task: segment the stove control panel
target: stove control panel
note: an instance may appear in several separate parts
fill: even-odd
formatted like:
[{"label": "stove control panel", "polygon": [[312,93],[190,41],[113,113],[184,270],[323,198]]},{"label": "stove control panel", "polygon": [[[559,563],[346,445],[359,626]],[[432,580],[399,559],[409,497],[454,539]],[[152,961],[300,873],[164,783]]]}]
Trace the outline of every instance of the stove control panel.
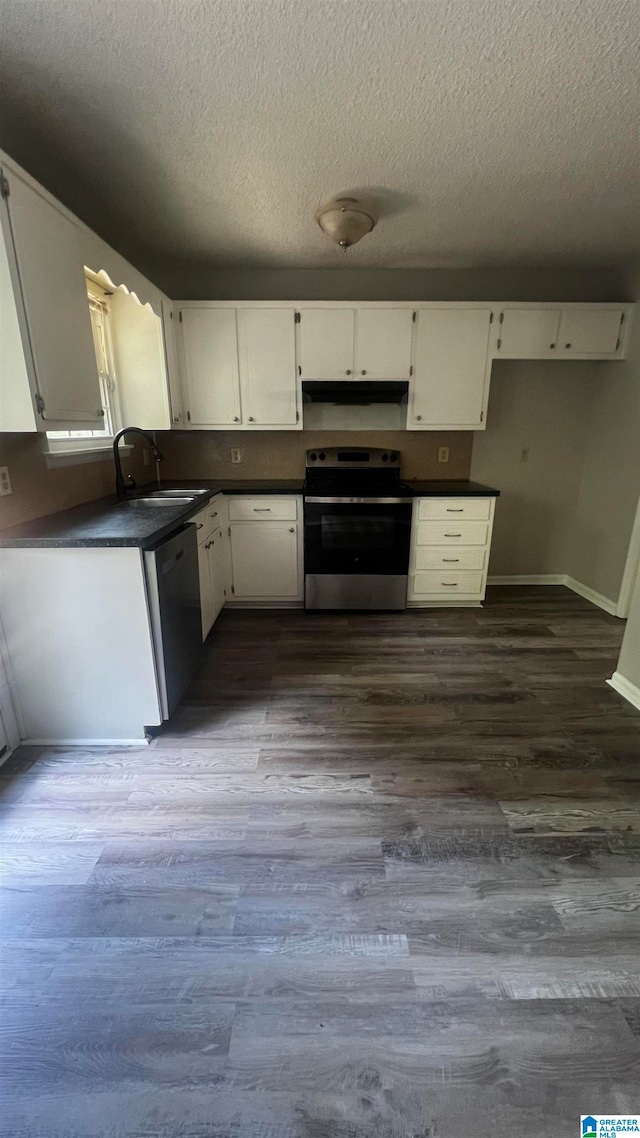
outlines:
[{"label": "stove control panel", "polygon": [[326,448],[320,451],[315,449],[306,451],[306,467],[311,468],[320,463],[327,467],[344,471],[351,469],[399,468],[401,460],[399,453],[379,448],[354,448],[349,449],[339,448]]}]

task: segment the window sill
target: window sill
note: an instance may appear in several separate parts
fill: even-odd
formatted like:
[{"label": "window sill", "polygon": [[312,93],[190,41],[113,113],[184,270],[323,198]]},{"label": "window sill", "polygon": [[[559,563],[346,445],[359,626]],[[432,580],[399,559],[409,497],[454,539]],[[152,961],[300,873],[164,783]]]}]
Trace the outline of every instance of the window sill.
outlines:
[{"label": "window sill", "polygon": [[[82,464],[99,461],[113,460],[113,445],[112,440],[98,444],[91,443],[86,446],[68,446],[63,443],[61,446],[50,446],[45,451],[45,461],[48,469]],[[121,454],[130,454],[134,447],[130,444],[121,444],[119,449]]]}]

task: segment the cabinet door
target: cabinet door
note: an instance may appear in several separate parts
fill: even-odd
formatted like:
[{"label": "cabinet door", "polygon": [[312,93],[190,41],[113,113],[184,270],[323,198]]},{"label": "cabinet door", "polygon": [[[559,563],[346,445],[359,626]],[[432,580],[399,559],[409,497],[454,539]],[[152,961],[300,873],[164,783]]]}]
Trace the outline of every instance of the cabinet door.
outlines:
[{"label": "cabinet door", "polygon": [[555,351],[557,346],[560,315],[560,309],[505,309],[498,318],[496,357],[505,356],[512,358],[530,359],[548,356],[550,352]]},{"label": "cabinet door", "polygon": [[5,171],[9,186],[8,208],[28,332],[38,390],[41,397],[43,429],[73,429],[101,427],[104,414],[102,404],[78,230],[74,224],[20,177]]},{"label": "cabinet door", "polygon": [[241,415],[236,324],[236,311],[232,308],[203,308],[184,308],[181,313],[184,375],[187,403],[187,419],[192,424],[223,428],[240,425]]},{"label": "cabinet door", "polygon": [[619,345],[619,339],[621,327],[622,310],[610,309],[591,309],[575,310],[567,309],[562,312],[558,342],[558,351],[560,356],[571,356],[590,355],[607,357],[615,354]]},{"label": "cabinet door", "polygon": [[200,590],[202,630],[202,639],[205,640],[213,624],[214,616],[213,598],[210,573],[208,540],[198,545],[198,563]]},{"label": "cabinet door", "polygon": [[299,337],[299,357],[302,379],[345,379],[353,376],[354,360],[354,310],[342,308],[305,309],[300,312]]},{"label": "cabinet door", "polygon": [[425,309],[418,312],[415,372],[410,388],[410,401],[407,425],[409,429],[478,429],[483,427],[490,362],[488,356],[490,313],[489,309]]},{"label": "cabinet door", "polygon": [[300,587],[298,567],[298,526],[289,522],[270,521],[266,522],[240,522],[231,524],[231,551],[233,582],[233,596],[235,600],[248,599],[297,599],[300,595]]},{"label": "cabinet door", "polygon": [[174,314],[172,304],[167,300],[162,300],[162,320],[167,379],[169,392],[171,425],[178,428],[182,423],[182,399],[176,347],[175,324],[178,315]]},{"label": "cabinet door", "polygon": [[239,309],[238,314],[238,330],[243,426],[295,428],[299,421],[295,351],[295,310],[283,308],[260,308],[256,309]]},{"label": "cabinet door", "polygon": [[216,620],[225,602],[225,589],[226,567],[223,539],[220,529],[217,529],[208,541],[209,569],[209,574],[211,586],[212,606],[212,624]]},{"label": "cabinet door", "polygon": [[413,310],[409,309],[359,309],[356,314],[355,359],[355,376],[375,379],[408,380],[410,376],[413,318]]},{"label": "cabinet door", "polygon": [[35,406],[32,395],[29,369],[32,365],[20,296],[13,283],[17,277],[5,198],[0,199],[0,432],[36,432]]}]

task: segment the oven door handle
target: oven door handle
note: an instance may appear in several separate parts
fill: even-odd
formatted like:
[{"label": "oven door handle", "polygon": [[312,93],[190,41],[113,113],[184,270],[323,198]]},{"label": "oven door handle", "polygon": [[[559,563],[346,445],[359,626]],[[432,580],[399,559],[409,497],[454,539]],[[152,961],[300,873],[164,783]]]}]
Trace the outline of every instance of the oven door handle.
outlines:
[{"label": "oven door handle", "polygon": [[411,504],[414,498],[384,497],[325,497],[305,496],[304,502],[312,504],[370,504],[374,505],[381,504]]}]

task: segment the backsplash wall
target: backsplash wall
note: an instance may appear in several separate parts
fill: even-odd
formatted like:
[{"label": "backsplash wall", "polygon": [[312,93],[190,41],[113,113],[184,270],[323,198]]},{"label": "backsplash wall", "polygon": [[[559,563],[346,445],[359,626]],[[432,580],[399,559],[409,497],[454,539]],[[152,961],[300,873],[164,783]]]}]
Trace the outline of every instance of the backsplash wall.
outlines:
[{"label": "backsplash wall", "polygon": [[[49,469],[42,451],[43,439],[37,434],[2,434],[0,438],[0,465],[8,466],[13,493],[0,499],[0,528],[11,526],[110,495],[114,492],[114,466],[109,459]],[[143,467],[140,448],[122,456],[123,471],[142,482],[153,476],[154,468]]]},{"label": "backsplash wall", "polygon": [[[225,431],[164,432],[158,434],[158,442],[163,455],[162,480],[199,477],[228,479],[267,478],[301,478],[305,475],[305,450],[330,446],[377,447],[398,451],[402,457],[402,476],[407,479],[464,479],[469,477],[474,432],[352,431],[247,432]],[[438,463],[438,449],[443,446],[449,447],[449,463]],[[242,458],[241,464],[231,464],[231,447],[240,449]]]}]

